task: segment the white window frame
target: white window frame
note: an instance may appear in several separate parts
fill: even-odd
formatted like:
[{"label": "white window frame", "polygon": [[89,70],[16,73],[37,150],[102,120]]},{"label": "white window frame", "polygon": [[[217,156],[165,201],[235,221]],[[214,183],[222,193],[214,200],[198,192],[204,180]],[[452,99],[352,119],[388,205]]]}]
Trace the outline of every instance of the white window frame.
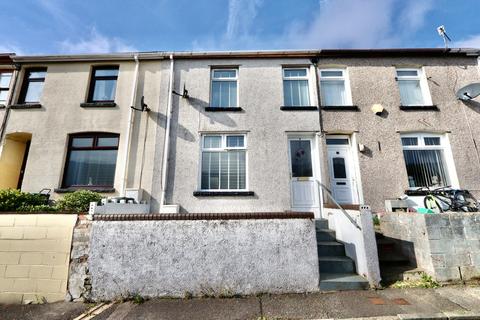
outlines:
[{"label": "white window frame", "polygon": [[[200,141],[201,145],[200,150],[199,164],[198,177],[198,191],[221,192],[229,192],[248,191],[249,189],[248,180],[249,182],[248,161],[248,154],[247,133],[233,133],[206,133],[202,134]],[[202,166],[203,152],[227,152],[231,150],[245,150],[245,189],[202,189]],[[221,136],[221,148],[205,148],[204,143],[205,137],[211,137],[214,136]],[[227,136],[243,136],[244,140],[244,147],[227,147]]]},{"label": "white window frame", "polygon": [[[209,106],[212,108],[238,108],[239,106],[239,89],[238,72],[238,68],[217,67],[213,67],[212,69],[211,67],[210,86],[210,101]],[[212,105],[213,99],[213,84],[214,80],[219,82],[224,81],[235,81],[237,85],[237,89],[236,87],[237,93],[236,106],[227,106],[215,107]],[[221,78],[214,77],[214,72],[216,71],[234,71],[235,73],[235,77],[233,78],[228,77],[226,78]]]},{"label": "white window frame", "polygon": [[[420,84],[420,88],[422,96],[423,102],[422,106],[430,106],[433,104],[432,101],[428,85],[427,79],[425,75],[424,68],[399,68],[401,67],[395,69],[396,81],[399,82],[405,80],[418,80]],[[397,71],[417,71],[417,76],[398,76]],[[404,104],[401,100],[401,94],[400,96],[400,101],[402,106],[417,106],[419,105]],[[398,85],[397,84],[399,92],[400,95],[400,89]]]},{"label": "white window frame", "polygon": [[[283,105],[285,106],[294,108],[295,107],[301,107],[303,106],[287,105],[285,103],[285,93],[283,89],[284,88],[283,84],[285,80],[307,80],[308,86],[308,102],[305,106],[311,106],[315,105],[311,102],[315,100],[313,94],[313,89],[310,69],[311,68],[302,66],[296,67],[292,66],[290,67],[283,67],[282,70],[282,79],[283,101]],[[286,77],[285,74],[285,70],[306,70],[306,75],[304,76],[290,77]]]},{"label": "white window frame", "polygon": [[[344,68],[322,68],[324,69],[319,69],[319,84],[321,101],[321,105],[323,106],[327,106],[329,105],[325,105],[323,100],[321,92],[322,88],[322,81],[335,81],[342,80],[344,81],[345,91],[345,102],[343,106],[351,106],[353,105],[351,92],[350,82],[347,68],[343,69]],[[342,76],[332,76],[328,77],[322,76],[322,71],[338,71],[342,72]]]},{"label": "white window frame", "polygon": [[[417,138],[417,145],[408,146],[404,146],[400,139],[402,150],[402,155],[404,150],[439,150],[443,151],[443,157],[444,165],[446,169],[446,174],[448,181],[448,185],[454,188],[459,188],[459,183],[454,163],[453,156],[450,146],[449,140],[447,134],[432,133],[426,132],[417,132],[413,133],[402,133],[399,138]],[[440,145],[425,145],[424,138],[440,138]],[[413,187],[408,186],[408,189],[413,190],[420,188],[419,186]],[[406,164],[404,163],[405,173],[406,171]]]}]

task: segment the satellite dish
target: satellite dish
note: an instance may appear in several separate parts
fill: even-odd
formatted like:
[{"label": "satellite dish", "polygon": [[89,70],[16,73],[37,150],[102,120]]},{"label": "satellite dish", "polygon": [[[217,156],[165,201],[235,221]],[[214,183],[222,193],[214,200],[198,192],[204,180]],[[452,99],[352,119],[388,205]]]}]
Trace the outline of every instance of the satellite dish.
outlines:
[{"label": "satellite dish", "polygon": [[478,96],[480,95],[480,83],[473,83],[459,89],[456,94],[457,98],[465,101],[473,99]]}]

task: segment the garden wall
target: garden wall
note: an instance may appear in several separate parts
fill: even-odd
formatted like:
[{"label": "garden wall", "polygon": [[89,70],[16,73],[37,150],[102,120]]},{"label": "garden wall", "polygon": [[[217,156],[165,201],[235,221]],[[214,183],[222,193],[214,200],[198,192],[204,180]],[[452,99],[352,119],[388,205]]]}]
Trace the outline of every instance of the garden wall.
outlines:
[{"label": "garden wall", "polygon": [[0,303],[50,302],[64,300],[67,286],[68,270],[73,228],[78,216],[74,214],[55,214],[0,214]]},{"label": "garden wall", "polygon": [[136,295],[151,297],[182,297],[186,296],[250,294],[262,293],[305,292],[318,290],[319,274],[314,221],[310,219],[261,219],[241,220],[197,220],[139,221],[93,221],[88,262],[92,287],[91,295],[93,300],[110,300],[115,298]]},{"label": "garden wall", "polygon": [[404,254],[408,256],[411,262],[424,270],[438,281],[449,281],[468,280],[480,277],[480,213],[453,213],[431,214],[403,213],[384,213],[381,218],[381,230],[385,236],[394,240]]}]

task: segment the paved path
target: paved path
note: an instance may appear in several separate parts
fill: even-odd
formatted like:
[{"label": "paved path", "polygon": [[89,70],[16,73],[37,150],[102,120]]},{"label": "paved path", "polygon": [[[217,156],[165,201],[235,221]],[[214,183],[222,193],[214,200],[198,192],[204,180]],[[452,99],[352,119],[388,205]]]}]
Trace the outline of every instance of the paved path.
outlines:
[{"label": "paved path", "polygon": [[[480,316],[480,287],[450,286],[437,289],[388,289],[376,291],[351,291],[324,293],[306,294],[270,295],[255,297],[216,299],[212,298],[194,299],[153,299],[141,304],[135,304],[131,302],[117,303],[93,319],[98,320],[163,319],[187,319],[191,320],[202,319],[214,320],[219,319],[249,319],[253,320],[264,319],[341,319],[359,317],[369,317],[392,316],[396,319],[398,314],[433,314],[454,312],[458,313],[476,311]],[[86,306],[79,303],[62,303],[36,306],[0,306],[0,319],[46,319],[51,320],[62,319],[72,319],[82,313]],[[62,314],[61,305],[66,309]]]},{"label": "paved path", "polygon": [[467,287],[459,286],[434,289],[388,289],[376,291],[350,291],[326,293],[274,295],[270,296],[224,299],[193,299],[187,300],[165,299],[154,299],[141,304],[126,303],[115,305],[106,312],[94,318],[98,320],[163,319],[187,319],[191,320],[200,319],[251,319],[256,320],[262,317],[269,319],[315,319],[393,316],[400,314],[432,314],[446,312],[453,312],[480,311],[480,287]]}]

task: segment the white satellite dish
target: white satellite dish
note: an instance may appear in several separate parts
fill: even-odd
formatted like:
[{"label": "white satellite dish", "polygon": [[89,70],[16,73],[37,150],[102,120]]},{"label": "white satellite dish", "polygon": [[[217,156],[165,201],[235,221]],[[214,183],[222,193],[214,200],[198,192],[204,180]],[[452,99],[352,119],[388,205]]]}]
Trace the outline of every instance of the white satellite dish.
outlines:
[{"label": "white satellite dish", "polygon": [[473,99],[478,96],[480,95],[480,83],[473,83],[459,89],[456,94],[457,98],[465,101]]}]

